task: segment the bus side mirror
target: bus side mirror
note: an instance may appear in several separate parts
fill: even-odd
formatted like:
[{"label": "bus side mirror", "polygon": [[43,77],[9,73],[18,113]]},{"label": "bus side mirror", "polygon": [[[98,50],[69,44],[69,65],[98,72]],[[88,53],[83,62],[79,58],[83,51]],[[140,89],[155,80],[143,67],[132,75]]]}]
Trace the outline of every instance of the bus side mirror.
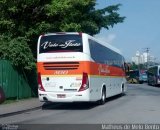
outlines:
[{"label": "bus side mirror", "polygon": [[128,64],[124,62],[125,71],[126,73],[130,71],[130,67],[129,64]]}]

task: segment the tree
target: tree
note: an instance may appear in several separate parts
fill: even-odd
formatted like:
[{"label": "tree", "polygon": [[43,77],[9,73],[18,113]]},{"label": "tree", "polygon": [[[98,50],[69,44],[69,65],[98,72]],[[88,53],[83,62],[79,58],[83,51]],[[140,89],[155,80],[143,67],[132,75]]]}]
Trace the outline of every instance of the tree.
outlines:
[{"label": "tree", "polygon": [[85,32],[91,35],[96,34],[100,32],[101,28],[109,29],[109,27],[113,27],[115,24],[123,22],[125,17],[121,17],[117,12],[119,9],[120,4],[116,5],[109,6],[103,9],[95,10],[96,0],[13,0],[11,3],[10,0],[0,0],[0,35],[4,35],[9,36],[12,38],[21,37],[25,37],[28,41],[28,43],[31,48],[34,54],[36,50],[36,46],[37,38],[40,34],[48,32],[71,31]]},{"label": "tree", "polygon": [[53,20],[55,21],[54,26],[55,24],[55,30],[60,31],[76,31],[85,32],[92,35],[99,33],[102,27],[109,29],[110,26],[113,27],[113,25],[124,21],[124,17],[120,17],[120,16],[117,12],[119,9],[120,4],[107,7],[103,9],[96,10],[95,8],[96,2],[95,0],[60,0],[62,1],[56,0],[52,0],[52,2],[51,4],[46,6],[47,14],[48,17],[49,15],[51,21]]},{"label": "tree", "polygon": [[[117,12],[119,9],[120,4],[116,5],[109,6],[103,9],[95,10],[96,0],[13,0],[11,3],[10,0],[0,0],[0,36],[4,37],[5,36],[11,39],[14,39],[19,37],[23,37],[26,41],[28,45],[31,49],[35,58],[36,54],[37,40],[39,35],[43,33],[50,32],[59,32],[63,31],[64,32],[71,31],[84,32],[92,35],[96,34],[100,32],[101,28],[109,29],[109,27],[113,27],[115,24],[123,22],[125,17],[121,17]],[[11,58],[10,51],[4,52],[9,55],[11,61],[15,57]],[[0,45],[1,44],[5,44],[2,46],[9,46],[1,41]],[[18,48],[14,50],[18,50],[20,48],[17,46],[13,46]],[[19,61],[25,61],[22,59]],[[23,41],[22,43],[26,45]]]},{"label": "tree", "polygon": [[135,62],[131,62],[133,63],[130,63],[130,70],[138,70],[138,65],[135,64]]},{"label": "tree", "polygon": [[0,59],[5,59],[11,61],[12,65],[16,68],[20,70],[23,69],[27,70],[31,70],[35,68],[35,61],[30,49],[25,39],[23,38],[19,38],[21,37],[11,39],[7,37],[2,37],[1,35],[0,40]]},{"label": "tree", "polygon": [[[29,70],[33,70],[35,71],[35,60],[32,56],[36,57],[37,40],[39,35],[48,32],[59,32],[63,31],[64,32],[71,31],[84,32],[92,35],[96,34],[100,32],[101,28],[109,29],[109,27],[113,27],[115,24],[123,22],[125,17],[121,17],[117,12],[119,10],[120,4],[116,5],[109,6],[103,9],[95,10],[96,0],[11,0],[13,1],[7,0],[0,0],[0,58],[10,60],[13,65],[18,68],[23,68],[28,71]],[[32,80],[36,81],[36,77],[34,73],[33,74],[29,71],[28,75],[28,79],[32,82]]]},{"label": "tree", "polygon": [[[109,29],[109,27],[113,27],[115,24],[123,22],[125,17],[121,17],[117,12],[119,9],[120,4],[116,5],[109,6],[103,9],[95,10],[96,0],[13,0],[11,3],[10,0],[0,0],[0,36],[6,36],[11,39],[22,37],[27,40],[27,43],[31,49],[35,58],[36,56],[36,46],[38,36],[43,33],[50,32],[72,31],[83,32],[93,35],[99,33],[102,27],[103,28]],[[10,53],[6,51],[9,56]],[[2,42],[1,40],[1,44],[5,44]]]}]

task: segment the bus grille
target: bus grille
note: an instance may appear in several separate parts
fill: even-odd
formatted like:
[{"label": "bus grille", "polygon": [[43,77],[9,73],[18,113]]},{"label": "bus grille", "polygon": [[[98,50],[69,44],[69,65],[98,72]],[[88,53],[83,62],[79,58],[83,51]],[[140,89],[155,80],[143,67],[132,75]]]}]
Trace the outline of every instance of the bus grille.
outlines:
[{"label": "bus grille", "polygon": [[43,65],[45,70],[71,70],[78,69],[79,65],[79,62],[47,62],[43,63]]}]

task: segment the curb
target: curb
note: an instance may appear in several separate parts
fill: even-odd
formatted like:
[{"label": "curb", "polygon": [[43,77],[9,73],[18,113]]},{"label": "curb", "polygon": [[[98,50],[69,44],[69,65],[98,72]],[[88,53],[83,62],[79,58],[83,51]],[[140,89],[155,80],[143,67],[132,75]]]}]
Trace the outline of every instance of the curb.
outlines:
[{"label": "curb", "polygon": [[34,111],[40,109],[44,109],[55,108],[61,105],[62,104],[54,104],[54,105],[53,107],[53,103],[44,103],[44,104],[36,107],[30,108],[23,110],[16,111],[2,114],[1,113],[0,118],[9,117],[7,116],[12,116],[20,114],[27,112]]},{"label": "curb", "polygon": [[23,110],[13,112],[5,113],[0,115],[0,118],[11,116],[24,113],[25,112],[27,112],[37,110],[41,108],[42,108],[42,106],[38,106],[38,107],[31,108]]}]

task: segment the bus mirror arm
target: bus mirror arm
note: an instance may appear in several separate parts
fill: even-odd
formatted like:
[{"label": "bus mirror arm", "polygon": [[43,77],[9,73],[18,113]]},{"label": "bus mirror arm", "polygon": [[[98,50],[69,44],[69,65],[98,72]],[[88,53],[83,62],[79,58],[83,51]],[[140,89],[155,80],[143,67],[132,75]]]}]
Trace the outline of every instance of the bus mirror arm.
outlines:
[{"label": "bus mirror arm", "polygon": [[128,64],[124,62],[124,66],[125,70],[126,73],[130,71],[130,69],[129,64]]}]

